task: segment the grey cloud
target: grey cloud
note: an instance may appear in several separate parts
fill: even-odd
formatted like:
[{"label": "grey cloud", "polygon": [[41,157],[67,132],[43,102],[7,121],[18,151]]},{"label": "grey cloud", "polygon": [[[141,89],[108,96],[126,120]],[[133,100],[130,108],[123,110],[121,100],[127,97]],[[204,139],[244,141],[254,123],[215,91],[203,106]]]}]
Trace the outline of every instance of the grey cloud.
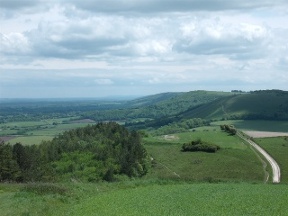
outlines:
[{"label": "grey cloud", "polygon": [[216,55],[220,54],[229,56],[234,59],[246,59],[251,58],[249,59],[257,58],[264,55],[262,51],[262,46],[257,42],[248,42],[241,38],[233,38],[235,39],[219,40],[214,40],[208,39],[194,44],[190,44],[186,41],[180,41],[176,43],[173,49],[179,52],[185,52],[193,54],[202,55]]},{"label": "grey cloud", "polygon": [[32,8],[36,6],[42,5],[47,3],[47,1],[39,0],[0,0],[0,8],[2,8],[10,10],[16,10],[21,9]]},{"label": "grey cloud", "polygon": [[268,0],[241,0],[243,1],[235,0],[136,0],[138,1],[130,0],[86,0],[85,1],[79,0],[70,0],[68,1],[64,0],[64,2],[73,4],[77,7],[86,10],[94,12],[106,12],[110,13],[121,12],[135,12],[146,13],[163,12],[167,12],[200,11],[209,11],[232,10],[239,10],[257,8],[274,6],[278,6],[281,4],[287,4],[286,0],[276,0],[272,1]]}]

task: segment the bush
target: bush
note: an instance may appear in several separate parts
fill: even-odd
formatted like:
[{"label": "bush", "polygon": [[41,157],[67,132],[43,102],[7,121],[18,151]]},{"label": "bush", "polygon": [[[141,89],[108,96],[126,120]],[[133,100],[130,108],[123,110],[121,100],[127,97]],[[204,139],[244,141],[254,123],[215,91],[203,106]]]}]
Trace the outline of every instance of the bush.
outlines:
[{"label": "bush", "polygon": [[218,150],[220,149],[220,147],[214,144],[212,144],[204,142],[200,139],[196,140],[189,143],[184,143],[182,146],[182,150],[183,152],[190,151],[192,152],[197,151],[201,151],[205,152],[214,153]]}]

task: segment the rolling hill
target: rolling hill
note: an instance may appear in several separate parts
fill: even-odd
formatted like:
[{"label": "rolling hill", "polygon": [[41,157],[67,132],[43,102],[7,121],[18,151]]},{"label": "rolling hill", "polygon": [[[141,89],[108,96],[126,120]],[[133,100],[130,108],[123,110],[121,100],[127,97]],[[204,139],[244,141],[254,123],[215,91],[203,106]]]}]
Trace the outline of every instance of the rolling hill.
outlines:
[{"label": "rolling hill", "polygon": [[227,97],[223,97],[208,103],[202,105],[197,107],[192,108],[180,114],[181,118],[200,118],[216,120],[227,119],[247,119],[278,120],[288,120],[288,92],[277,90],[266,90],[264,91],[257,91],[243,94],[239,94],[231,95]]}]

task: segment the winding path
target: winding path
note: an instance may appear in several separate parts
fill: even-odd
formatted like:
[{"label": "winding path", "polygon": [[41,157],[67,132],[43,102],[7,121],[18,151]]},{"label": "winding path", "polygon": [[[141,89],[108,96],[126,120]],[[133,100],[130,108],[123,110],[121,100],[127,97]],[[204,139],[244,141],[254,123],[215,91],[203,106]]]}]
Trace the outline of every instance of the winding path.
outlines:
[{"label": "winding path", "polygon": [[281,174],[280,172],[280,168],[276,161],[262,148],[250,139],[245,138],[245,137],[238,132],[237,135],[241,138],[247,142],[252,146],[260,153],[263,155],[270,164],[272,168],[273,178],[273,183],[280,183],[280,178]]}]

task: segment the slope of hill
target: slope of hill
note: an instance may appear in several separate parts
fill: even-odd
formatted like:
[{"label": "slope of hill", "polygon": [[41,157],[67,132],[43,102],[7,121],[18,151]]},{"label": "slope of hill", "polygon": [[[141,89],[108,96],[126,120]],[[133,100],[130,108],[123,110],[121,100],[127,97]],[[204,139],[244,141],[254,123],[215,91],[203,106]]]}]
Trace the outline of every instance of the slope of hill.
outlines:
[{"label": "slope of hill", "polygon": [[278,120],[288,120],[288,91],[272,90],[266,90],[264,91],[257,91],[249,93],[242,94],[232,95],[228,97],[223,97],[208,103],[202,105],[197,107],[192,108],[180,114],[181,117],[186,119],[189,118],[200,118],[220,120],[221,119],[255,119]]},{"label": "slope of hill", "polygon": [[176,93],[166,93],[148,96],[130,101],[127,101],[120,109],[101,111],[93,111],[85,114],[85,118],[89,118],[97,121],[110,120],[125,120],[125,121],[138,118],[156,119],[161,118],[171,117],[176,115],[189,109],[205,104],[223,97],[227,97],[233,93],[222,92],[204,91],[190,91],[192,92]]},{"label": "slope of hill", "polygon": [[171,98],[176,97],[185,93],[181,92],[178,93],[174,92],[166,92],[168,93],[163,93],[152,95],[142,97],[134,99],[134,100],[127,101],[126,105],[129,107],[137,107],[150,105],[161,102],[167,100],[168,100]]}]

